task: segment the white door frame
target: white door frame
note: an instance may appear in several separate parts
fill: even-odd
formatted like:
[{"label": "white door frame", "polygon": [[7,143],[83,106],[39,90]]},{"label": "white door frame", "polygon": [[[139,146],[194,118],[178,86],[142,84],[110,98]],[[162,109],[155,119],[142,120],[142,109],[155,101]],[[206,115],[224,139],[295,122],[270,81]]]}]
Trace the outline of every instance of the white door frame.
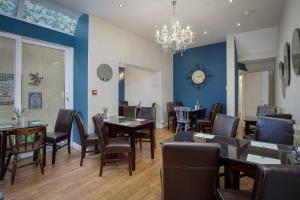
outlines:
[{"label": "white door frame", "polygon": [[[65,94],[63,94],[65,98],[65,108],[73,109],[73,62],[74,50],[72,47],[68,47],[43,41],[17,35],[9,33],[1,32],[0,30],[0,36],[6,38],[15,40],[15,64],[14,68],[15,78],[15,99],[14,108],[21,108],[21,92],[22,60],[22,47],[23,43],[26,44],[30,44],[60,50],[64,51],[64,56],[65,64],[64,62],[65,70]],[[73,138],[73,134],[71,137]]]}]

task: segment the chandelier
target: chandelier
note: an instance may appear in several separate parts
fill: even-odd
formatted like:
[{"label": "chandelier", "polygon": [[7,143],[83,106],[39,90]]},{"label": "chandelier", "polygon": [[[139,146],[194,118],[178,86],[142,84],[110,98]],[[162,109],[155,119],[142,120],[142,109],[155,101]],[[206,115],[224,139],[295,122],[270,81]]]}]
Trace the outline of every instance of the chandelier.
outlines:
[{"label": "chandelier", "polygon": [[182,28],[179,22],[176,18],[175,11],[175,7],[177,2],[176,0],[172,0],[171,2],[173,6],[173,16],[169,29],[165,24],[162,30],[157,30],[155,36],[157,43],[161,44],[164,52],[165,53],[169,52],[173,54],[179,53],[183,54],[183,53],[193,42],[194,37],[192,32],[190,26],[187,26],[186,29]]}]

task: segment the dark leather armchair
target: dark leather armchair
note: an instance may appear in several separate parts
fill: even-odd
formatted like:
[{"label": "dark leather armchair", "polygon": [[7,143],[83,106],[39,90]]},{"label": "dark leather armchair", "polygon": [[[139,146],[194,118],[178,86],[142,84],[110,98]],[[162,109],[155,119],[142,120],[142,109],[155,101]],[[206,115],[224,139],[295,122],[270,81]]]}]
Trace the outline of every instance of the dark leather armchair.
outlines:
[{"label": "dark leather armchair", "polygon": [[[58,149],[65,147],[63,146],[68,146],[68,152],[70,155],[71,151],[71,133],[73,118],[74,110],[70,109],[60,109],[57,117],[55,125],[54,132],[47,132],[46,138],[46,142],[48,146],[49,145],[53,146],[52,159],[52,164],[55,164],[56,153]],[[65,140],[67,140],[66,144],[62,146],[56,144],[60,142]]]},{"label": "dark leather armchair", "polygon": [[261,105],[257,107],[257,117],[261,117],[271,114],[275,114],[276,112],[276,107],[274,106]]},{"label": "dark leather armchair", "polygon": [[293,120],[283,119],[277,118],[263,117],[259,117],[257,121],[257,130],[255,136],[255,140],[266,142],[281,144],[292,145],[293,143],[293,137],[294,133],[293,124],[296,122]]},{"label": "dark leather armchair", "polygon": [[128,106],[128,101],[120,101],[119,104],[119,106]]},{"label": "dark leather armchair", "polygon": [[[99,150],[98,145],[99,147],[99,139],[97,135],[95,133],[87,134],[87,132],[84,126],[84,124],[81,116],[78,112],[74,114],[74,116],[78,129],[79,129],[81,146],[81,157],[80,166],[82,166],[83,160],[85,157],[86,153],[94,152],[95,154]],[[90,146],[92,146],[96,149],[92,150],[87,150],[87,146],[88,148]]]},{"label": "dark leather armchair", "polygon": [[124,106],[122,107],[123,109],[122,116],[130,117],[134,117],[134,118],[136,117],[137,107],[135,106]]},{"label": "dark leather armchair", "polygon": [[236,135],[239,123],[239,118],[237,117],[230,116],[223,114],[217,114],[215,120],[213,127],[212,134],[217,135],[232,137],[236,137]]},{"label": "dark leather armchair", "polygon": [[[97,115],[93,116],[93,120],[96,134],[98,134],[100,145],[101,158],[100,159],[100,172],[99,176],[101,176],[102,175],[103,167],[106,163],[126,160],[129,164],[129,174],[132,175],[132,151],[129,138],[128,137],[124,137],[108,138],[107,133],[105,132],[103,119],[101,115],[97,114]],[[123,158],[111,158],[105,156],[108,154],[122,154],[124,153],[128,153],[128,156]]]},{"label": "dark leather armchair", "polygon": [[250,200],[262,200],[260,199],[269,200],[281,200],[286,199],[291,200],[295,200],[299,199],[300,193],[299,187],[300,183],[300,167],[295,165],[260,165],[257,169],[254,185],[253,192],[249,191],[227,190],[218,190],[219,199],[224,200],[235,200],[239,199],[241,200],[245,199]]},{"label": "dark leather armchair", "polygon": [[268,114],[264,117],[278,118],[285,119],[292,119],[293,118],[292,114]]},{"label": "dark leather armchair", "polygon": [[216,103],[212,105],[208,118],[202,118],[197,120],[196,123],[196,129],[197,131],[210,132],[212,131],[212,128],[214,124],[215,119],[217,114],[221,112],[222,108],[222,104],[220,103]]},{"label": "dark leather armchair", "polygon": [[[157,125],[156,124],[156,108],[154,107],[140,107],[137,111],[137,118],[152,120],[154,120],[154,127]],[[155,145],[155,127],[154,129],[153,134],[154,135],[153,138],[150,138],[150,130],[148,129],[138,130],[136,133],[136,138],[139,139],[140,145],[141,148],[142,146],[142,142],[153,142]]]},{"label": "dark leather armchair", "polygon": [[170,122],[172,123],[173,131],[174,133],[175,128],[176,118],[174,108],[175,107],[174,102],[167,102],[167,112],[168,128],[169,131],[170,127]]},{"label": "dark leather armchair", "polygon": [[220,146],[216,144],[183,143],[178,142],[174,143],[162,143],[162,154],[163,164],[161,172],[162,188],[162,196],[164,200],[183,199],[195,200],[202,199],[208,200],[212,199],[216,199],[218,172],[218,163],[220,150]]}]

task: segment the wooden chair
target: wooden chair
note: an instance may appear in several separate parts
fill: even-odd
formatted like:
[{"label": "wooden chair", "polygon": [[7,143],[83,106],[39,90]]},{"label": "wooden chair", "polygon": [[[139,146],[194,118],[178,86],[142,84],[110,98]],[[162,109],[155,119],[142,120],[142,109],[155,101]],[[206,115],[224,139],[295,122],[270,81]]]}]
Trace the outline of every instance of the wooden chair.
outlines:
[{"label": "wooden chair", "polygon": [[174,133],[176,131],[177,123],[176,118],[176,114],[174,109],[175,107],[179,107],[183,106],[183,103],[180,101],[177,101],[173,102],[167,102],[167,110],[168,126],[168,131],[170,128],[170,121],[172,125],[172,129]]},{"label": "wooden chair", "polygon": [[[49,145],[53,147],[52,158],[52,164],[55,164],[56,153],[57,151],[65,146],[68,146],[68,153],[71,154],[71,131],[73,119],[74,110],[70,109],[60,109],[57,117],[55,125],[54,132],[47,132],[46,138],[46,142],[48,146]],[[61,146],[60,146],[56,144],[60,142],[66,140],[67,140],[67,143]]]},{"label": "wooden chair", "polygon": [[[87,134],[87,132],[84,126],[84,124],[81,116],[78,112],[74,114],[74,116],[78,129],[79,129],[81,146],[81,155],[80,166],[82,166],[83,160],[85,157],[86,153],[92,153],[90,152],[97,153],[99,152],[99,138],[95,133],[89,134]],[[89,147],[92,146],[94,147],[94,150],[87,150],[87,147]]]},{"label": "wooden chair", "polygon": [[[41,173],[44,174],[43,158],[42,157],[41,150],[43,149],[44,145],[44,140],[45,134],[42,128],[40,130],[35,128],[25,128],[21,129],[18,129],[13,131],[8,134],[8,143],[9,143],[7,160],[6,163],[5,168],[5,172],[8,171],[12,173],[11,180],[11,185],[13,185],[15,180],[16,170],[18,168],[27,166],[33,164],[39,165],[41,170]],[[32,152],[34,156],[33,162],[28,163],[20,166],[17,166],[18,160],[19,155],[27,153],[29,153]],[[9,168],[10,160],[12,156],[14,156],[13,165],[12,163],[12,168]]]},{"label": "wooden chair", "polygon": [[[101,154],[100,163],[100,172],[99,176],[101,176],[103,171],[103,167],[106,163],[120,161],[124,161],[124,160],[128,161],[129,167],[129,174],[132,175],[132,151],[129,138],[128,137],[124,137],[108,138],[106,133],[105,132],[103,119],[101,115],[97,114],[98,115],[93,116],[93,120],[96,134],[98,134],[99,139],[100,143],[100,150]],[[124,158],[107,158],[106,155],[109,154],[122,154],[127,152],[128,156]]]},{"label": "wooden chair", "polygon": [[176,115],[176,119],[177,123],[176,132],[177,133],[180,131],[182,131],[182,127],[184,127],[184,131],[187,131],[190,127],[190,120],[189,113],[191,109],[192,108],[186,107],[176,107],[174,108]]},{"label": "wooden chair", "polygon": [[[154,107],[142,107],[138,109],[137,114],[137,118],[152,120],[154,120],[154,127],[157,125],[156,124],[156,108]],[[136,138],[139,140],[140,144],[140,148],[142,148],[142,142],[152,142],[154,143],[154,147],[155,145],[155,127],[154,130],[153,135],[153,142],[152,139],[151,137],[150,139],[150,130],[148,129],[138,130],[136,133]]]},{"label": "wooden chair", "polygon": [[136,117],[137,107],[135,106],[123,106],[123,111],[122,116],[130,117],[134,117],[134,118]]},{"label": "wooden chair", "polygon": [[214,124],[215,119],[217,114],[221,112],[222,108],[222,104],[220,103],[216,103],[212,105],[208,118],[202,118],[197,120],[196,123],[196,129],[197,131],[210,132],[212,131],[212,128]]},{"label": "wooden chair", "polygon": [[119,106],[128,106],[128,101],[120,101],[119,104]]}]

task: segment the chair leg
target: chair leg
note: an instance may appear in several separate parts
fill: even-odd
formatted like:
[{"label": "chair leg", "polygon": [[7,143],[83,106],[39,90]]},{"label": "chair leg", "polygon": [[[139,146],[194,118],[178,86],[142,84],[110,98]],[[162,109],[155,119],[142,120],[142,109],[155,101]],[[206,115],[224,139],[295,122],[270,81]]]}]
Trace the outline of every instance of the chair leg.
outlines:
[{"label": "chair leg", "polygon": [[68,141],[68,153],[71,154],[71,138],[69,136]]},{"label": "chair leg", "polygon": [[57,148],[57,144],[55,143],[53,143],[53,147],[52,158],[52,164],[55,164],[56,154]]},{"label": "chair leg", "polygon": [[4,175],[5,177],[5,174],[10,163],[11,158],[12,154],[10,153],[9,152],[5,166],[4,173],[3,177]]},{"label": "chair leg", "polygon": [[102,151],[101,153],[100,160],[100,172],[99,176],[102,176],[103,169],[104,163],[105,155]]},{"label": "chair leg", "polygon": [[128,152],[128,156],[129,170],[129,175],[132,176],[132,152]]},{"label": "chair leg", "polygon": [[42,174],[44,174],[44,168],[42,159],[42,155],[40,151],[38,151],[37,154],[37,161],[39,164],[41,171]]},{"label": "chair leg", "polygon": [[82,166],[84,157],[85,157],[85,153],[86,151],[85,147],[82,147],[81,151],[81,155],[80,166]]},{"label": "chair leg", "polygon": [[169,117],[168,119],[168,131],[169,129],[170,124],[169,121]]},{"label": "chair leg", "polygon": [[12,172],[11,181],[11,185],[14,185],[15,177],[16,173],[17,165],[18,154],[17,154],[13,156],[15,157],[14,158]]},{"label": "chair leg", "polygon": [[142,140],[143,139],[139,138],[140,148],[142,148]]}]

